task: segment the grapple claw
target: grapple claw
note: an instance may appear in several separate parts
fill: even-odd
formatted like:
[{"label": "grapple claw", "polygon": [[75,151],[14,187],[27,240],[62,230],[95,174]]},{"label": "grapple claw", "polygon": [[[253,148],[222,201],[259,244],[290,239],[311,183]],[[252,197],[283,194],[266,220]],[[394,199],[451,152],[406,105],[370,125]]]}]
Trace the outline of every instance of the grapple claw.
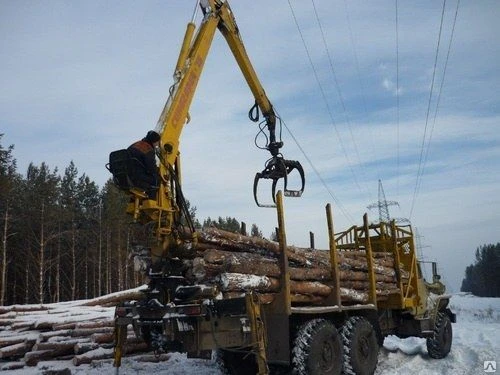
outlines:
[{"label": "grapple claw", "polygon": [[[275,156],[267,161],[264,170],[261,172],[256,173],[253,187],[255,203],[260,207],[276,207],[275,197],[276,195],[276,188],[278,180],[283,179],[284,189],[284,195],[290,197],[299,197],[301,196],[305,186],[305,180],[304,171],[299,161],[287,160],[280,156]],[[272,204],[263,204],[258,201],[258,187],[260,179],[268,179],[272,180]],[[301,186],[299,190],[294,190],[288,189],[288,174],[294,170],[297,170],[301,179]]]},{"label": "grapple claw", "polygon": [[301,181],[301,185],[300,189],[296,190],[288,189],[287,184],[288,180],[285,176],[284,192],[284,196],[291,197],[301,197],[305,187],[305,174],[302,166],[299,161],[288,160],[284,160],[285,165],[286,169],[286,176],[288,176],[292,171],[296,169],[299,174]]}]

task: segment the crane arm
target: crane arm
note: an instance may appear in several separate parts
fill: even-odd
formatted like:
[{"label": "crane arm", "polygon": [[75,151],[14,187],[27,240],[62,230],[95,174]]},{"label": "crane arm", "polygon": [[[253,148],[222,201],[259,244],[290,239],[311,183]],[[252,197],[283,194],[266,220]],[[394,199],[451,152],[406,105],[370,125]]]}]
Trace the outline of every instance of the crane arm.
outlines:
[{"label": "crane arm", "polygon": [[[253,189],[255,202],[262,207],[275,207],[275,205],[260,204],[257,197],[258,193],[258,184],[261,179],[268,179],[272,180],[272,189],[271,193],[274,203],[276,185],[279,180],[283,178],[284,192],[284,196],[289,196],[300,197],[304,189],[305,183],[304,171],[301,165],[298,161],[288,160],[284,159],[280,153],[280,149],[283,145],[283,141],[276,139],[276,125],[277,117],[274,110],[256,73],[244,46],[235,18],[227,1],[215,0],[210,0],[211,6],[219,7],[219,17],[218,28],[225,38],[228,45],[255,99],[255,104],[261,111],[265,119],[266,125],[269,135],[269,140],[266,146],[267,150],[271,153],[271,158],[267,161],[263,171],[256,173]],[[297,170],[300,176],[301,182],[301,187],[297,190],[292,190],[288,188],[288,176],[293,170]]]},{"label": "crane arm", "polygon": [[[204,16],[197,31],[193,20],[188,24],[174,74],[174,82],[169,91],[169,96],[158,121],[156,130],[160,135],[160,149],[157,154],[160,160],[159,172],[160,182],[156,202],[145,199],[130,189],[135,203],[126,211],[133,215],[135,220],[144,224],[154,224],[153,233],[157,240],[157,249],[152,249],[153,261],[155,257],[162,258],[167,250],[180,244],[179,228],[186,224],[182,217],[188,217],[187,211],[180,184],[180,169],[179,144],[182,131],[189,118],[189,110],[215,33],[217,29],[223,34],[255,99],[255,105],[263,114],[269,135],[266,149],[271,153],[271,157],[266,163],[263,171],[256,173],[254,181],[254,197],[258,206],[276,206],[260,204],[257,198],[258,183],[262,179],[270,179],[272,183],[272,196],[274,202],[276,185],[279,179],[284,179],[284,195],[289,196],[300,196],[304,188],[305,181],[303,168],[298,161],[285,160],[279,151],[283,144],[275,135],[277,116],[259,80],[247,54],[231,9],[227,1],[219,0],[201,0],[199,4]],[[295,169],[300,173],[302,187],[298,190],[288,190],[287,185],[287,175]]]}]

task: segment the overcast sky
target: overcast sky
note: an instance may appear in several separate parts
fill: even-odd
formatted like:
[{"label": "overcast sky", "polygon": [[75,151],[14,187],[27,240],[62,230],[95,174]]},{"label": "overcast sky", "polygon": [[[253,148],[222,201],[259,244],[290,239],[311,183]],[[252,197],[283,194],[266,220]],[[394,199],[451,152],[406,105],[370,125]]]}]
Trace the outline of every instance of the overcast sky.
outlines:
[{"label": "overcast sky", "polygon": [[[283,128],[284,157],[301,161],[306,171],[306,189],[301,199],[286,199],[287,242],[301,246],[309,244],[309,231],[315,232],[317,247],[327,248],[325,204],[333,203],[336,232],[361,223],[365,211],[376,221],[379,213],[366,207],[378,200],[378,179],[382,180],[387,200],[400,202],[390,207],[391,217],[408,217],[420,235],[424,258],[438,260],[443,277],[452,291],[458,291],[466,266],[472,263],[478,245],[500,242],[500,134],[499,95],[500,79],[500,2],[461,0],[449,56],[448,51],[457,4],[456,0],[447,1],[437,50],[443,3],[438,1],[398,1],[398,39],[396,35],[396,1],[234,1],[230,2],[249,56],[271,101],[293,136]],[[20,173],[25,173],[28,164],[45,162],[63,172],[70,162],[102,187],[111,174],[104,167],[111,151],[126,147],[154,127],[167,96],[185,27],[192,15],[195,1],[6,1],[0,1],[0,106],[2,146],[13,144]],[[253,146],[258,127],[246,115],[254,100],[221,34],[216,35],[190,111],[191,118],[182,135],[181,146],[185,195],[198,210],[198,218],[229,216],[258,225],[267,237],[276,225],[276,211],[256,207],[251,188],[255,172],[261,171],[269,154]],[[271,199],[267,190],[261,200]]]}]

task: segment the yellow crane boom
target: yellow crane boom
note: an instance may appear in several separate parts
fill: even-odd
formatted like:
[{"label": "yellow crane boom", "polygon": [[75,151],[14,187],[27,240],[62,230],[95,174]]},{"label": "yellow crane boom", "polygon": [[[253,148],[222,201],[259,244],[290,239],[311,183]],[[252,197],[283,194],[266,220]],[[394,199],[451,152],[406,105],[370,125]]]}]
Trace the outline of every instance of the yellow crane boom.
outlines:
[{"label": "yellow crane boom", "polygon": [[[182,131],[189,118],[189,110],[212,42],[217,29],[222,33],[255,99],[255,104],[251,109],[249,115],[252,120],[258,121],[260,111],[263,116],[268,135],[266,148],[271,154],[271,158],[267,160],[264,170],[255,174],[253,187],[255,200],[258,206],[273,208],[277,181],[283,179],[284,196],[300,197],[304,189],[305,181],[303,168],[298,161],[284,159],[280,152],[283,142],[276,138],[276,127],[277,117],[272,105],[265,92],[247,54],[236,22],[228,2],[221,0],[201,0],[199,4],[204,16],[197,31],[194,19],[188,23],[174,73],[174,82],[169,91],[169,97],[161,114],[155,130],[161,136],[160,147],[157,155],[160,160],[160,165],[158,170],[160,183],[156,201],[148,199],[139,191],[128,184],[118,183],[118,186],[130,192],[133,197],[127,211],[133,215],[135,220],[144,224],[154,223],[152,234],[157,243],[152,248],[153,262],[163,257],[171,248],[179,245],[185,237],[184,228],[189,222],[189,217],[182,192],[180,180],[180,169],[179,144]],[[272,180],[272,204],[260,204],[258,197],[258,184],[261,179]],[[298,190],[288,189],[288,176],[293,170],[300,174],[301,185]],[[112,153],[109,164],[116,181],[121,181],[117,171],[121,171],[112,160]]]}]

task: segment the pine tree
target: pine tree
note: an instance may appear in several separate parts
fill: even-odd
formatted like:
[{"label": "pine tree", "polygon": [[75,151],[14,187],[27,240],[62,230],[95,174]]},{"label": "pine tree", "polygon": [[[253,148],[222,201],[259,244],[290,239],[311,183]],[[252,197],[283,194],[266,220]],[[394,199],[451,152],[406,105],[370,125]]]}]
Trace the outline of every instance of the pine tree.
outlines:
[{"label": "pine tree", "polygon": [[[17,174],[16,161],[13,156],[14,145],[11,145],[5,150],[0,143],[0,208],[2,236],[1,245],[1,255],[0,260],[1,264],[0,279],[0,305],[4,305],[6,300],[7,288],[8,259],[10,244],[10,240],[15,233],[12,229],[14,220],[13,217],[13,207],[16,203],[16,196],[20,190],[19,188],[20,182],[20,176]],[[0,134],[0,141],[4,135]]]},{"label": "pine tree", "polygon": [[500,242],[495,245],[491,244],[479,246],[476,250],[475,259],[475,264],[468,266],[465,271],[465,277],[462,282],[461,291],[466,292],[470,292],[477,296],[488,297],[500,297],[500,275],[498,272],[500,265]]}]

